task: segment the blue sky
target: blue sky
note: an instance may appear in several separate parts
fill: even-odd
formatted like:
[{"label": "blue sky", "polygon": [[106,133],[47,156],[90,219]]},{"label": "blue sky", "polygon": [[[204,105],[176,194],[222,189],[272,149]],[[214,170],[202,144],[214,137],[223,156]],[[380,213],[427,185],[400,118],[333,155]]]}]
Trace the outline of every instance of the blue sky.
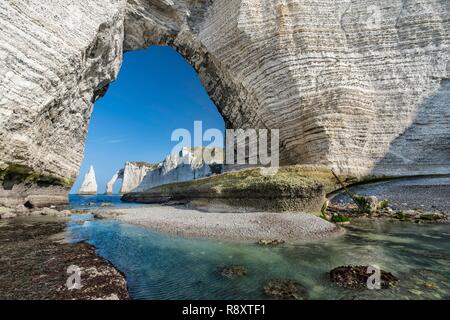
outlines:
[{"label": "blue sky", "polygon": [[203,130],[214,128],[224,131],[224,123],[222,118],[200,82],[194,69],[173,48],[153,46],[145,50],[129,52],[125,54],[122,68],[116,81],[112,83],[105,97],[96,102],[90,123],[85,150],[85,156],[78,179],[72,189],[71,194],[77,192],[90,165],[94,166],[96,174],[99,193],[103,193],[107,183],[114,173],[123,166],[126,161],[160,162],[178,142],[171,142],[171,133],[178,128],[185,128],[193,132],[194,121],[199,120],[203,121]]}]

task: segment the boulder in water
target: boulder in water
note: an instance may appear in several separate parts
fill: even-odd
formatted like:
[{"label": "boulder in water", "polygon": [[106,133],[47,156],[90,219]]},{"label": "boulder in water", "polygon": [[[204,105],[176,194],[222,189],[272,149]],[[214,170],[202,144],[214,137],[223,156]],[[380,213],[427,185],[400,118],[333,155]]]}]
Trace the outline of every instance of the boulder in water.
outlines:
[{"label": "boulder in water", "polygon": [[273,279],[268,282],[264,287],[264,292],[268,295],[274,298],[279,299],[298,300],[302,300],[306,299],[308,295],[305,287],[299,283],[293,280],[285,279]]},{"label": "boulder in water", "polygon": [[[368,288],[368,283],[369,277],[373,276],[373,272],[370,272],[370,266],[340,266],[330,271],[330,280],[335,283],[339,286],[346,288],[353,289],[359,289]],[[392,287],[396,285],[399,280],[391,273],[380,269],[380,285],[382,289],[387,289]]]},{"label": "boulder in water", "polygon": [[247,268],[243,266],[237,265],[230,265],[232,266],[227,266],[221,269],[221,275],[225,277],[230,278],[239,277],[247,275]]}]

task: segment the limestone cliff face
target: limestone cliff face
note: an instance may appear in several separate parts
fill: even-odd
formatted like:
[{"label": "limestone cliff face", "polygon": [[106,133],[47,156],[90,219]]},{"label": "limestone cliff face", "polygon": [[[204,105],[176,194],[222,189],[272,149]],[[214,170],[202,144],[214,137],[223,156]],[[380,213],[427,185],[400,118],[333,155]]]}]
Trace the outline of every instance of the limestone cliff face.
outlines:
[{"label": "limestone cliff face", "polygon": [[158,186],[171,183],[195,180],[223,172],[223,149],[217,148],[208,149],[196,148],[192,149],[184,148],[180,153],[168,155],[165,159],[153,168],[152,170],[148,171],[141,183],[134,188],[122,193],[135,192],[140,192]]},{"label": "limestone cliff face", "polygon": [[119,193],[126,193],[130,192],[134,189],[141,183],[148,172],[154,169],[156,165],[148,163],[142,162],[126,162],[124,167],[116,172],[111,179],[107,184],[106,190],[106,194],[112,194],[115,183],[119,180],[123,180],[122,181],[121,187]]},{"label": "limestone cliff face", "polygon": [[[156,44],[174,46],[197,71],[202,82],[230,128],[280,128],[281,164],[303,163],[324,164],[352,174],[402,175],[450,173],[450,62],[450,6],[448,0],[194,0],[73,0],[27,1],[3,0],[0,5],[0,149],[0,167],[27,166],[37,174],[64,182],[57,187],[66,191],[78,173],[93,102],[105,93],[109,83],[115,79],[121,65],[123,51],[140,49]],[[15,181],[15,187],[1,190],[0,197],[15,196],[20,188],[22,197],[37,189],[24,181]]]},{"label": "limestone cliff face", "polygon": [[127,162],[123,170],[123,182],[120,191],[122,194],[130,192],[141,184],[148,172],[154,169],[155,165],[143,162]]},{"label": "limestone cliff face", "polygon": [[90,166],[89,170],[85,176],[81,186],[78,192],[79,195],[93,195],[97,194],[97,185],[95,173],[93,166]]}]

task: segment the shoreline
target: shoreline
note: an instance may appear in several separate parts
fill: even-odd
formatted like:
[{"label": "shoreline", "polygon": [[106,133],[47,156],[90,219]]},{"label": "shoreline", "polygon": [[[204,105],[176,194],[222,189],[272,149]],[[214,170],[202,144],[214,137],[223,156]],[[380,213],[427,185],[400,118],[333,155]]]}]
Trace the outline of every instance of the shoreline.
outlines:
[{"label": "shoreline", "polygon": [[[98,255],[94,246],[84,242],[68,243],[64,237],[67,230],[67,218],[39,216],[41,217],[21,217],[0,220],[0,250],[2,254],[0,266],[0,299],[39,300],[121,300],[129,299],[128,287],[125,275],[106,259]],[[69,279],[75,274],[73,267],[79,268],[81,288],[77,289],[69,289],[67,285],[75,283]]]},{"label": "shoreline", "polygon": [[345,234],[345,229],[311,214],[301,213],[248,212],[240,213],[208,212],[179,206],[152,205],[144,207],[116,209],[100,209],[93,212],[97,218],[114,218],[122,222],[145,227],[154,231],[176,236],[191,238],[245,242],[265,240],[279,240],[290,242],[318,240]]}]

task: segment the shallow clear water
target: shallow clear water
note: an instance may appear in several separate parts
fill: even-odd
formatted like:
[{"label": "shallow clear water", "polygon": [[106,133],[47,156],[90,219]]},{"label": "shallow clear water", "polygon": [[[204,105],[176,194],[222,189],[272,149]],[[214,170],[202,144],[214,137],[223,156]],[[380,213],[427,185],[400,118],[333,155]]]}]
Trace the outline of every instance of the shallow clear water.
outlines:
[{"label": "shallow clear water", "polygon": [[[142,227],[130,225],[111,220],[92,220],[91,215],[74,215],[69,225],[69,237],[71,241],[86,240],[97,248],[99,254],[109,260],[126,275],[131,297],[135,299],[264,299],[263,286],[269,279],[280,278],[295,279],[307,288],[310,299],[365,299],[369,298],[384,299],[435,299],[450,298],[450,225],[419,225],[403,222],[360,222],[349,225],[347,234],[336,239],[285,245],[271,248],[250,244],[180,238],[156,233]],[[357,291],[339,288],[328,281],[327,272],[339,265],[377,265],[397,276],[401,281],[395,289],[374,291],[368,290]],[[221,276],[217,268],[231,264],[242,265],[248,268],[248,275],[240,278],[230,279]]]},{"label": "shallow clear water", "polygon": [[69,197],[70,206],[75,209],[91,209],[100,207],[102,203],[112,203],[114,206],[114,208],[129,207],[135,207],[142,206],[142,204],[136,203],[127,203],[120,200],[123,195],[82,195],[70,194]]}]

